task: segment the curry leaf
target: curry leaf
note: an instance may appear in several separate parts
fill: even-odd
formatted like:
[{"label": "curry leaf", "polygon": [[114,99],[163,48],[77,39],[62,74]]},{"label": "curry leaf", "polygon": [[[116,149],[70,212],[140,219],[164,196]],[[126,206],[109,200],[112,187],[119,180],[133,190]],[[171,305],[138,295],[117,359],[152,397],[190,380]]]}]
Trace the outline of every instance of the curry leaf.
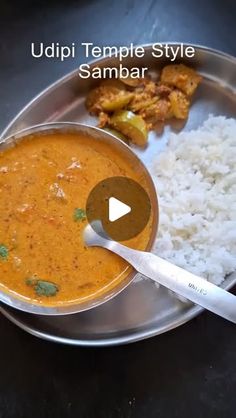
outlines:
[{"label": "curry leaf", "polygon": [[77,221],[78,221],[86,219],[86,213],[84,209],[80,208],[76,208],[74,211],[74,220]]},{"label": "curry leaf", "polygon": [[8,257],[8,253],[9,253],[8,249],[4,244],[0,244],[0,259],[6,259]]}]

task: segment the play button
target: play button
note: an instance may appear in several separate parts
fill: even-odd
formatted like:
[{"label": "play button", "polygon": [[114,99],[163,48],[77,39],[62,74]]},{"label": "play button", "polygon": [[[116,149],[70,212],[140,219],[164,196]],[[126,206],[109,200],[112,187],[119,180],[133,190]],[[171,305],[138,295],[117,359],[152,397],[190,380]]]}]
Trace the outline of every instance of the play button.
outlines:
[{"label": "play button", "polygon": [[131,212],[131,207],[127,205],[119,200],[113,197],[112,197],[110,198],[109,199],[109,221],[112,222],[116,221],[130,212]]},{"label": "play button", "polygon": [[148,193],[146,191],[139,183],[130,178],[120,176],[108,178],[100,182],[93,188],[88,197],[86,207],[86,215],[89,223],[94,227],[94,221],[100,220],[106,233],[113,239],[117,241],[126,241],[138,235],[145,227],[149,220],[151,212],[151,204]]}]

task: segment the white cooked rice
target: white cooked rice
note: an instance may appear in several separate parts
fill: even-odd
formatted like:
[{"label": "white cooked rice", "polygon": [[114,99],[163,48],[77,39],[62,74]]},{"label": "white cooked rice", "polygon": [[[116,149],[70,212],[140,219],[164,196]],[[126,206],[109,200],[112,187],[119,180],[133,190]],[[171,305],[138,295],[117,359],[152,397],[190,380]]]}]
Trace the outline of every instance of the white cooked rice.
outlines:
[{"label": "white cooked rice", "polygon": [[159,199],[160,213],[159,230],[154,252],[158,255],[183,268],[203,277],[216,284],[220,284],[224,279],[226,275],[236,270],[236,120],[219,117],[210,117],[199,129],[178,134],[171,134],[169,142],[165,150],[154,158],[152,173],[157,189]]}]

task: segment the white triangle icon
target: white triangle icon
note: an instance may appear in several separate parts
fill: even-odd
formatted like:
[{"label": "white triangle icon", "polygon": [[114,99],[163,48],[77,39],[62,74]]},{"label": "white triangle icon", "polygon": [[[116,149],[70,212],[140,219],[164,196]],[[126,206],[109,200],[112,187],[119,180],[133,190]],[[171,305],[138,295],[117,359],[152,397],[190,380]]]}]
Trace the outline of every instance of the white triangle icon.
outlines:
[{"label": "white triangle icon", "polygon": [[112,222],[113,222],[119,219],[127,214],[131,212],[131,207],[127,205],[121,201],[113,197],[109,198],[109,221]]}]

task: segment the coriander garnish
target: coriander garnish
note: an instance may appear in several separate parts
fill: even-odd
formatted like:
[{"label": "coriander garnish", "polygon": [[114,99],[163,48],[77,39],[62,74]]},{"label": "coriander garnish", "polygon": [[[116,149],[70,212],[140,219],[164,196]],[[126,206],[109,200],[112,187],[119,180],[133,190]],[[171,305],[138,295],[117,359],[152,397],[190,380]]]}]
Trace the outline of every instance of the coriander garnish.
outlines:
[{"label": "coriander garnish", "polygon": [[7,259],[9,251],[7,247],[3,244],[0,244],[0,259]]},{"label": "coriander garnish", "polygon": [[76,208],[74,211],[74,220],[77,221],[85,220],[86,218],[86,213],[84,209],[80,208]]},{"label": "coriander garnish", "polygon": [[59,286],[52,282],[46,281],[39,279],[31,278],[27,278],[26,280],[26,284],[29,286],[33,287],[35,291],[38,296],[47,296],[45,297],[55,296],[59,290]]}]

